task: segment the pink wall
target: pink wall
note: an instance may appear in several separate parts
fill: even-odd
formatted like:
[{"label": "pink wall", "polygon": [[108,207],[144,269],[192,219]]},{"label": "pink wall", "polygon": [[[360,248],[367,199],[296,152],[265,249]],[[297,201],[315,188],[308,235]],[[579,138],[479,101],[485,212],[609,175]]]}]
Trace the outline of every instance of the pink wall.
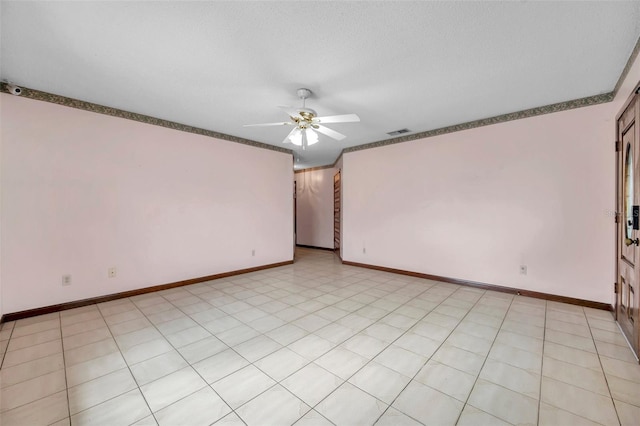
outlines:
[{"label": "pink wall", "polygon": [[[2,94],[2,170],[1,248],[2,312],[6,313],[288,260],[293,258],[292,159],[290,155],[55,105]],[[62,274],[72,274],[71,286],[61,286]],[[110,267],[117,267],[117,278],[108,278],[107,272]]]},{"label": "pink wall", "polygon": [[[344,227],[343,260],[352,261],[610,303],[613,299],[615,236],[612,212],[615,208],[615,155],[612,147],[615,136],[615,118],[632,87],[640,78],[640,60],[636,62],[615,102],[488,126],[426,139],[345,154],[343,158]],[[520,275],[519,265],[528,265],[528,275]]]},{"label": "pink wall", "polygon": [[333,249],[333,228],[334,224],[333,211],[333,178],[338,169],[332,168],[295,173],[295,179],[297,183],[297,244]]}]

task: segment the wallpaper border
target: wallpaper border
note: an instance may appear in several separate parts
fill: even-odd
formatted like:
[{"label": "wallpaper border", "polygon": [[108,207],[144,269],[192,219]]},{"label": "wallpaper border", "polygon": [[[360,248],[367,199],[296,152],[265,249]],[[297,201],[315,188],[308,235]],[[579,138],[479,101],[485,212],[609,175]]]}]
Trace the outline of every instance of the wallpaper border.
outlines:
[{"label": "wallpaper border", "polygon": [[[154,117],[106,106],[53,94],[22,86],[20,87],[23,91],[20,97],[51,103],[73,108],[111,116],[163,127],[179,131],[196,134],[218,139],[242,144],[264,149],[285,153],[293,155],[292,150],[260,142],[242,138],[196,127]],[[0,92],[9,93],[5,82],[0,83]]]}]

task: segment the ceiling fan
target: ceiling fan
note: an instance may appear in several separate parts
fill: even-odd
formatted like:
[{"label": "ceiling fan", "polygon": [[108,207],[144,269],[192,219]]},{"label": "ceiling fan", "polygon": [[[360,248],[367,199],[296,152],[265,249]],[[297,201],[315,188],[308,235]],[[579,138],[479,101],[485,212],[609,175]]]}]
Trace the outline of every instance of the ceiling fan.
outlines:
[{"label": "ceiling fan", "polygon": [[245,125],[242,127],[277,126],[295,126],[284,140],[283,143],[290,142],[297,146],[301,146],[303,150],[308,146],[318,142],[318,135],[316,131],[337,140],[343,140],[346,136],[322,125],[328,123],[360,122],[360,118],[355,114],[351,114],[317,117],[317,113],[313,109],[306,108],[305,101],[312,93],[309,89],[301,88],[296,91],[298,96],[302,101],[302,107],[296,109],[289,107],[281,107],[290,117],[290,121],[273,123],[255,124]]}]

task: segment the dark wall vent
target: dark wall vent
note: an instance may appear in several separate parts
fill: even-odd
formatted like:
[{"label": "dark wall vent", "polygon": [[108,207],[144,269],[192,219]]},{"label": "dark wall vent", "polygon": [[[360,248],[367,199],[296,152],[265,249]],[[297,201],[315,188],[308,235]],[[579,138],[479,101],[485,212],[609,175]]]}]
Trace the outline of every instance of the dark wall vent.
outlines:
[{"label": "dark wall vent", "polygon": [[394,131],[386,133],[390,136],[395,136],[411,132],[409,129],[405,128],[403,129],[401,129]]}]

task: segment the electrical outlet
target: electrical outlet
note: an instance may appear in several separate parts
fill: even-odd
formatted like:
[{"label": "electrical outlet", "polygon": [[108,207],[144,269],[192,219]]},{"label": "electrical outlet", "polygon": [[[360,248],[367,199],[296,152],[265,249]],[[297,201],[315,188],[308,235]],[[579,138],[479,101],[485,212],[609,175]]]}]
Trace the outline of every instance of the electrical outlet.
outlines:
[{"label": "electrical outlet", "polygon": [[108,269],[108,277],[111,278],[115,278],[117,274],[117,271],[115,267],[113,267]]},{"label": "electrical outlet", "polygon": [[255,256],[255,249],[253,249],[252,252],[252,256]]},{"label": "electrical outlet", "polygon": [[63,275],[62,278],[62,286],[67,286],[71,285],[71,275]]},{"label": "electrical outlet", "polygon": [[527,266],[525,265],[520,265],[520,274],[523,275],[527,275]]},{"label": "electrical outlet", "polygon": [[362,252],[364,254],[366,254],[366,249],[367,248],[363,247]]}]

